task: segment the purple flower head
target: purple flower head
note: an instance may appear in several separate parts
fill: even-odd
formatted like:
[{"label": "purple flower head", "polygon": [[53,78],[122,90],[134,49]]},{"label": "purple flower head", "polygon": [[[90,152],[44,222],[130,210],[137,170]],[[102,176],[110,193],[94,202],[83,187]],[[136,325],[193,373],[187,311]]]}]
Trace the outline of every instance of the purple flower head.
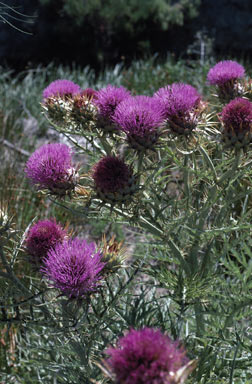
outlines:
[{"label": "purple flower head", "polygon": [[28,232],[25,243],[26,245],[26,249],[27,253],[31,256],[30,259],[32,263],[37,264],[41,264],[42,259],[46,256],[49,249],[54,248],[56,244],[61,243],[67,236],[67,232],[58,224],[57,224],[55,219],[51,220],[43,220],[39,221],[33,225],[31,227]]},{"label": "purple flower head", "polygon": [[46,257],[43,261],[45,265],[41,268],[41,272],[45,274],[50,281],[52,285],[62,291],[62,293],[70,298],[74,298],[86,296],[96,290],[99,281],[102,277],[100,273],[105,265],[101,260],[102,254],[100,250],[97,251],[95,243],[87,243],[86,240],[75,238],[56,245],[54,248],[49,250]]},{"label": "purple flower head", "polygon": [[129,182],[132,176],[132,172],[129,166],[122,160],[116,157],[108,156],[103,158],[95,165],[93,175],[95,186],[103,191],[108,192],[115,192],[119,190],[124,188]]},{"label": "purple flower head", "polygon": [[165,114],[168,119],[174,116],[180,116],[185,114],[189,112],[193,109],[197,107],[201,99],[201,97],[197,90],[192,86],[187,84],[181,83],[175,83],[170,86],[169,85],[165,87],[160,89],[155,93],[154,97],[158,98],[162,104],[164,109]]},{"label": "purple flower head", "polygon": [[236,80],[245,76],[245,70],[243,66],[234,61],[228,60],[225,61],[222,61],[217,63],[214,67],[210,69],[207,76],[207,80],[209,84],[214,85],[222,85],[227,82],[229,81]]},{"label": "purple flower head", "polygon": [[185,351],[179,347],[177,342],[172,342],[169,337],[161,333],[161,331],[149,328],[145,328],[141,330],[132,330],[119,340],[115,348],[108,348],[106,353],[110,356],[106,362],[112,373],[116,378],[116,383],[131,384],[174,384],[174,375],[179,369],[187,364],[189,360],[185,355]]},{"label": "purple flower head", "polygon": [[60,80],[56,80],[51,83],[44,89],[43,94],[43,99],[46,99],[52,97],[58,97],[71,96],[80,92],[80,86],[76,84],[71,81],[63,79],[58,79]]},{"label": "purple flower head", "polygon": [[167,120],[168,126],[171,131],[176,134],[181,134],[185,135],[190,134],[197,124],[198,118],[204,107],[204,103],[201,101],[201,97],[197,90],[192,86],[187,84],[179,83],[175,83],[170,86],[169,85],[165,87],[160,89],[155,93],[154,97],[159,100],[163,107],[164,113]]},{"label": "purple flower head", "polygon": [[228,103],[223,109],[220,115],[220,119],[223,125],[222,140],[227,147],[243,148],[245,150],[248,145],[252,142],[252,104],[248,99],[237,98]]},{"label": "purple flower head", "polygon": [[28,160],[26,164],[25,172],[27,176],[32,182],[34,184],[36,184],[41,188],[49,189],[53,193],[65,196],[66,192],[73,189],[76,181],[76,172],[72,165],[71,150],[66,144],[54,143],[52,144],[46,144],[37,149]]},{"label": "purple flower head", "polygon": [[223,108],[221,115],[221,119],[224,125],[227,126],[231,126],[235,130],[239,130],[243,127],[251,127],[252,121],[252,102],[246,99],[241,98],[237,98],[233,100]]},{"label": "purple flower head", "polygon": [[97,98],[95,102],[98,107],[99,111],[99,115],[101,119],[103,119],[111,121],[112,118],[116,108],[123,100],[129,97],[130,97],[130,92],[123,87],[118,87],[120,88],[110,85],[109,85],[105,88],[104,88],[97,92]]},{"label": "purple flower head", "polygon": [[117,126],[127,134],[129,142],[133,144],[133,139],[139,145],[144,147],[151,148],[158,138],[158,130],[164,120],[163,107],[157,98],[153,98],[146,96],[136,96],[128,98],[120,103],[116,109],[114,114],[113,119]]},{"label": "purple flower head", "polygon": [[108,156],[103,158],[94,166],[93,173],[94,186],[97,193],[102,200],[114,203],[118,201],[121,202],[126,200],[130,198],[131,196],[137,189],[136,177],[134,176],[131,168],[122,160],[116,157]]}]

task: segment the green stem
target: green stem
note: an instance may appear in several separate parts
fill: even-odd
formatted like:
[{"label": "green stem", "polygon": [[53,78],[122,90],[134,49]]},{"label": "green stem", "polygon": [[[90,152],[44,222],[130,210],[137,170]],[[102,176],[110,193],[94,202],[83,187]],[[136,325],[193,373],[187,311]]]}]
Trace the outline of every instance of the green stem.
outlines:
[{"label": "green stem", "polygon": [[[144,217],[140,216],[138,222],[141,228],[146,229],[152,234],[156,236],[161,237],[163,236],[163,230],[159,229],[158,227],[151,223],[146,219]],[[119,209],[114,207],[113,210],[121,216],[131,221],[132,217],[126,213],[123,212]]]},{"label": "green stem", "polygon": [[[3,265],[6,270],[8,274],[8,278],[12,280],[13,282],[17,287],[24,295],[29,295],[29,297],[31,293],[30,292],[20,281],[16,276],[13,271],[8,262],[6,258],[3,250],[1,244],[0,247],[0,255]],[[40,304],[43,304],[39,299],[39,304],[42,311],[48,317],[52,320],[52,316],[51,315],[47,308]],[[33,299],[35,300],[32,300],[34,303],[38,300]]]},{"label": "green stem", "polygon": [[241,149],[239,149],[236,151],[236,155],[231,170],[229,170],[219,179],[218,183],[219,185],[221,184],[227,179],[231,177],[233,177],[237,170],[238,169],[241,157]]},{"label": "green stem", "polygon": [[110,156],[111,154],[112,148],[110,144],[109,144],[104,136],[99,136],[100,141],[107,155]]},{"label": "green stem", "polygon": [[163,235],[163,231],[155,226],[155,225],[151,223],[143,217],[140,217],[139,219],[139,223],[142,228],[147,229],[154,235],[160,237],[164,236]]},{"label": "green stem", "polygon": [[195,312],[196,326],[196,335],[197,337],[201,337],[203,335],[205,331],[204,316],[202,312],[202,304],[199,302],[194,305]]},{"label": "green stem", "polygon": [[184,161],[184,187],[185,195],[187,199],[187,208],[189,208],[191,197],[190,185],[189,180],[189,170],[188,172],[189,155],[187,154],[185,154]]},{"label": "green stem", "polygon": [[144,156],[144,152],[142,150],[140,153],[139,151],[138,158],[137,169],[137,173],[141,173],[140,172],[142,168],[143,160]]},{"label": "green stem", "polygon": [[235,363],[239,347],[240,346],[239,342],[238,342],[235,350],[233,359],[231,369],[230,375],[229,384],[233,384],[233,374],[234,376]]}]

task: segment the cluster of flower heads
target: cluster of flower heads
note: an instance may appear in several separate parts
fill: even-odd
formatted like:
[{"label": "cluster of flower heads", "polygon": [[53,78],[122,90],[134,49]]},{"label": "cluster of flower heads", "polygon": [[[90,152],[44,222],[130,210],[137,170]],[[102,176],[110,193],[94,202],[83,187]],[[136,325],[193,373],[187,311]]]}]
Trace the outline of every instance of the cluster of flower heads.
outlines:
[{"label": "cluster of flower heads", "polygon": [[[117,87],[110,85],[97,91],[90,88],[83,90],[76,84],[66,80],[56,80],[47,87],[43,93],[44,103],[51,103],[54,99],[72,103],[70,116],[80,125],[85,124],[86,119],[92,121],[93,127],[103,130],[103,134],[113,135],[117,133],[122,140],[125,135],[129,146],[138,151],[155,148],[160,136],[169,132],[177,135],[189,135],[195,130],[205,108],[206,104],[197,90],[189,84],[177,83],[160,88],[152,97],[146,96],[133,96],[123,87]],[[216,64],[208,73],[207,80],[210,85],[216,85],[225,97],[232,99],[219,116],[223,126],[222,136],[225,143],[229,147],[239,146],[244,148],[251,142],[251,102],[243,98],[234,98],[235,93],[239,86],[239,79],[243,78],[245,73],[244,68],[239,64],[233,61],[224,61]],[[25,172],[32,182],[42,189],[46,189],[52,194],[63,196],[71,194],[78,182],[78,173],[72,164],[70,148],[63,144],[46,144],[35,151],[27,162]],[[92,174],[93,187],[99,198],[107,202],[125,202],[137,189],[137,178],[133,173],[133,169],[117,156],[107,156],[102,159],[94,166]],[[95,116],[86,111],[87,104],[95,112]]]},{"label": "cluster of flower heads", "polygon": [[43,97],[42,106],[48,117],[54,124],[58,125],[67,130],[72,131],[70,130],[92,129],[93,127],[97,112],[97,108],[93,102],[96,97],[96,91],[91,88],[89,88],[82,90],[80,86],[71,81],[63,79],[59,79],[51,83],[43,92]]},{"label": "cluster of flower heads", "polygon": [[[103,278],[102,270],[110,261],[107,253],[106,256],[106,262],[103,261],[104,255],[104,250],[97,248],[96,243],[88,243],[85,239],[72,238],[62,226],[57,223],[55,219],[49,220],[41,220],[31,226],[26,236],[25,243],[26,252],[29,256],[29,260],[49,280],[51,286],[59,289],[62,294],[70,298],[83,298],[95,291],[99,285],[99,281]],[[111,271],[107,267],[106,272]]]},{"label": "cluster of flower heads", "polygon": [[[78,184],[79,174],[72,164],[71,150],[66,144],[54,143],[52,144],[46,144],[37,149],[31,156],[26,163],[25,172],[27,176],[35,186],[42,190],[46,190],[49,194],[56,195],[60,197],[71,196]],[[112,156],[105,156],[98,163],[94,165],[91,176],[93,184],[93,188],[98,197],[107,202],[113,203],[126,201],[137,191],[138,187],[137,178],[131,167],[118,157]]]},{"label": "cluster of flower heads", "polygon": [[178,384],[183,382],[190,372],[190,369],[186,369],[190,360],[186,357],[184,349],[180,347],[178,342],[173,342],[170,338],[159,331],[152,328],[144,328],[140,330],[131,330],[123,337],[118,340],[116,347],[111,347],[107,349],[106,354],[110,356],[105,362],[111,376],[115,383],[134,384]]},{"label": "cluster of flower heads", "polygon": [[[196,128],[205,106],[201,96],[195,88],[188,84],[177,83],[160,88],[152,97],[144,96],[133,96],[123,87],[108,86],[98,91],[88,88],[82,91],[79,86],[68,80],[57,80],[49,85],[43,92],[43,104],[46,111],[56,122],[63,119],[66,124],[84,129],[95,127],[110,135],[122,132],[126,135],[128,144],[137,151],[153,149],[163,131],[169,131],[176,135],[189,135]],[[41,272],[48,280],[50,285],[69,298],[85,298],[97,291],[104,276],[117,270],[122,265],[123,246],[112,239],[99,248],[94,244],[78,238],[71,238],[65,229],[53,220],[44,220],[36,223],[29,229],[26,237],[25,246],[31,262],[39,266]],[[113,381],[117,384],[182,384],[195,366],[186,356],[185,351],[179,344],[157,330],[150,328],[144,328],[140,330],[132,330],[118,340],[117,345],[106,350],[108,357],[104,362]],[[244,97],[244,85],[239,81],[245,77],[245,69],[239,64],[232,61],[222,61],[211,68],[207,77],[208,84],[216,86],[220,100],[228,103],[218,115],[223,126],[222,137],[227,147],[245,148],[252,140],[252,103]],[[27,176],[37,187],[63,197],[74,192],[79,178],[77,170],[73,165],[71,150],[67,145],[56,143],[43,145],[32,154],[26,165],[25,172]],[[138,189],[138,179],[133,170],[122,158],[115,156],[105,156],[93,168],[91,174],[95,194],[103,201],[113,203],[127,201]]]},{"label": "cluster of flower heads", "polygon": [[243,66],[234,61],[226,60],[217,63],[214,67],[210,69],[207,76],[207,80],[210,85],[216,86],[218,96],[220,101],[225,104],[219,116],[223,127],[222,132],[222,140],[227,148],[241,148],[246,149],[252,140],[252,103],[246,98],[247,92],[247,86],[251,87],[251,81],[247,83],[244,79],[245,75],[245,70]]},{"label": "cluster of flower heads", "polygon": [[[151,97],[141,96],[132,96],[130,92],[123,87],[117,87],[110,84],[98,91],[88,88],[83,90],[76,84],[65,79],[52,82],[43,92],[43,105],[49,115],[56,123],[61,121],[62,125],[74,133],[77,128],[81,131],[98,129],[105,133],[109,134],[125,132],[129,145],[138,150],[153,149],[159,137],[161,128],[166,128],[176,135],[188,135],[194,130],[206,106],[197,90],[192,85],[181,83],[175,83],[161,88]],[[245,71],[242,65],[234,61],[226,60],[218,63],[208,71],[207,84],[216,86],[218,95],[221,101],[225,103],[237,97],[243,97],[245,91],[244,84]]]},{"label": "cluster of flower heads", "polygon": [[[178,134],[188,134],[188,126],[190,126],[189,131],[196,127],[198,117],[201,111],[199,107],[201,98],[196,89],[190,85],[180,83],[162,88],[151,97],[143,96],[133,96],[126,88],[109,85],[97,91],[90,88],[82,91],[69,93],[70,84],[65,85],[66,80],[57,80],[47,87],[44,93],[43,105],[49,116],[57,124],[61,118],[63,127],[69,126],[69,130],[82,126],[82,131],[88,128],[98,129],[107,134],[124,132],[130,145],[137,150],[152,149],[156,143],[160,134],[161,127],[164,127],[167,120],[176,121],[176,123],[168,123],[170,130]],[[174,126],[179,122],[180,126],[177,130]],[[57,93],[57,84],[60,90]],[[75,90],[75,85],[73,82],[73,87]]]}]

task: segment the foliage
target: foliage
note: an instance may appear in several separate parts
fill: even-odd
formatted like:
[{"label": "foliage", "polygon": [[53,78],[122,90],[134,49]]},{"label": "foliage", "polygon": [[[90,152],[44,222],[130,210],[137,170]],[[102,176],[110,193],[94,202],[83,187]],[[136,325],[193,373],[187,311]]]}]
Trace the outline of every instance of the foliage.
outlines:
[{"label": "foliage", "polygon": [[[0,360],[3,367],[0,378],[3,382],[34,383],[109,383],[99,368],[106,348],[113,344],[130,328],[154,327],[168,333],[173,340],[180,339],[184,345],[190,360],[197,360],[197,367],[185,383],[192,384],[232,383],[246,384],[252,381],[251,360],[251,271],[252,267],[251,236],[251,147],[230,150],[223,147],[221,125],[216,115],[223,108],[216,96],[210,96],[208,109],[204,111],[194,132],[188,137],[172,135],[166,131],[153,151],[139,152],[128,147],[123,134],[103,134],[98,125],[91,131],[78,131],[72,126],[56,125],[51,121],[45,123],[55,130],[57,140],[63,140],[73,147],[79,156],[85,154],[79,173],[82,177],[74,194],[63,199],[44,191],[37,196],[25,186],[25,194],[10,183],[2,183],[0,205],[13,191],[13,197],[7,210],[10,221],[1,231],[0,250],[1,331],[5,344]],[[118,223],[123,224],[124,246],[129,257],[126,265],[113,273],[104,276],[102,286],[88,298],[68,299],[46,281],[28,262],[24,246],[25,230],[38,213],[41,217],[48,212],[62,221],[68,219],[75,233],[83,233],[84,224],[98,222],[95,231],[104,231],[109,239],[109,233]],[[2,74],[2,83],[7,95],[2,95],[2,110],[12,121],[2,119],[2,135],[31,151],[33,146],[22,137],[22,119],[17,123],[15,135],[10,128],[10,122],[15,120],[13,109],[20,97],[40,118],[38,104],[46,78],[51,81],[61,76],[77,82],[83,87],[92,86],[99,89],[109,83],[127,86],[135,93],[153,94],[160,87],[178,80],[191,82],[208,96],[211,92],[204,83],[210,63],[200,67],[196,62],[186,66],[181,62],[175,66],[171,60],[161,64],[150,61],[135,62],[132,68],[124,69],[121,65],[96,77],[90,69],[82,72],[76,69],[64,73],[62,68],[49,67],[47,72],[42,70],[21,75],[18,81]],[[104,154],[117,154],[123,150],[124,162],[130,165],[139,179],[139,190],[127,204],[111,204],[95,194],[88,172]],[[23,207],[20,202],[20,194],[27,197]],[[16,207],[18,221],[10,218]],[[23,177],[21,171],[17,176],[19,182]],[[7,91],[12,96],[8,104]],[[24,207],[30,209],[24,214]],[[18,218],[23,214],[24,220]]]},{"label": "foliage", "polygon": [[[65,49],[72,60],[81,63],[90,63],[97,68],[103,68],[108,63],[115,63],[123,59],[127,63],[136,57],[156,52],[160,39],[165,39],[166,31],[171,31],[174,26],[182,26],[197,16],[200,0],[179,0],[175,1],[167,0],[110,0],[106,1],[96,0],[60,0],[40,0],[39,9],[46,28],[48,17],[53,25],[52,31],[52,42],[57,41],[57,44],[52,43],[51,50],[52,57],[60,58],[66,61]],[[163,52],[167,53],[167,48],[163,48]]]},{"label": "foliage", "polygon": [[195,17],[197,14],[197,9],[200,3],[200,0],[195,0],[191,1],[185,0],[180,0],[175,2],[170,0],[130,0],[126,1],[110,0],[104,3],[100,0],[88,0],[84,2],[80,0],[67,0],[59,2],[55,2],[54,0],[40,0],[42,5],[53,5],[61,15],[68,15],[77,25],[81,25],[86,20],[94,19],[99,20],[116,32],[117,28],[121,29],[122,25],[129,32],[133,33],[137,23],[153,19],[157,25],[160,25],[162,30],[166,30],[172,25],[176,24],[183,25],[185,14],[190,17]]}]

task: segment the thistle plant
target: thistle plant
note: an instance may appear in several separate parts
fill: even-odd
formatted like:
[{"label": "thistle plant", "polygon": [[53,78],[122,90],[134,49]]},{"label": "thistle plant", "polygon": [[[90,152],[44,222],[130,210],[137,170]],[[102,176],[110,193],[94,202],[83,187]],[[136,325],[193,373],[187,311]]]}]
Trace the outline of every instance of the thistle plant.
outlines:
[{"label": "thistle plant", "polygon": [[[88,89],[67,94],[69,109],[58,123],[53,122],[52,127],[64,136],[68,144],[46,144],[35,151],[26,162],[25,173],[39,193],[64,210],[69,219],[74,214],[81,223],[94,222],[106,222],[109,228],[116,223],[121,224],[125,235],[124,244],[106,231],[99,242],[90,241],[82,226],[72,228],[77,237],[69,233],[54,219],[38,221],[30,226],[24,234],[13,231],[1,241],[1,275],[8,288],[3,300],[4,321],[18,320],[27,333],[19,345],[27,345],[22,350],[22,363],[25,367],[32,357],[36,363],[32,369],[34,382],[78,383],[149,384],[197,384],[227,383],[247,384],[252,380],[251,361],[251,208],[251,123],[251,103],[243,94],[223,105],[223,99],[218,99],[218,106],[213,105],[190,84],[174,83],[164,85],[151,96],[140,95],[132,96],[128,90],[110,85],[99,90]],[[222,65],[219,77],[235,84],[243,76],[230,77],[232,65]],[[39,258],[41,265],[35,276],[27,261],[32,254]],[[16,272],[16,264],[20,259],[25,270]],[[93,104],[95,113],[91,117],[86,102]],[[72,155],[80,158],[78,167],[73,164]],[[218,67],[208,77],[213,83]],[[13,288],[20,293],[13,301]],[[47,110],[46,116],[51,123],[51,117]],[[17,307],[22,316],[18,317]]]}]

